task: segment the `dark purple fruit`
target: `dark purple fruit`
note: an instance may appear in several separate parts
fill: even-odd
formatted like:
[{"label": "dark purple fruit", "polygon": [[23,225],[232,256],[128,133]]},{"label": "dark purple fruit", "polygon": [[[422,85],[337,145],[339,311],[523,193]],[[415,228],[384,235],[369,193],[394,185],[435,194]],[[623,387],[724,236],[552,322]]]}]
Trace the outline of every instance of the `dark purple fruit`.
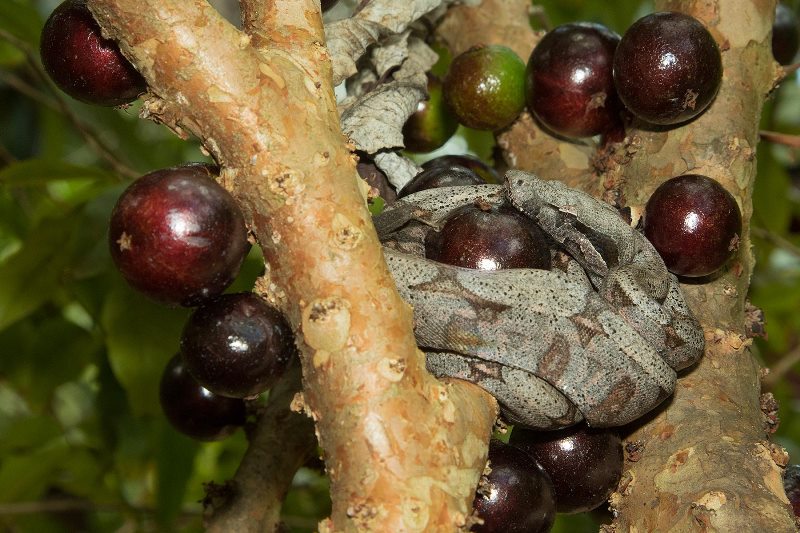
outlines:
[{"label": "dark purple fruit", "polygon": [[496,270],[512,268],[530,268],[549,269],[551,260],[548,242],[543,233],[533,221],[515,209],[507,206],[495,207],[485,204],[472,204],[454,210],[447,218],[439,231],[430,231],[425,238],[425,256],[429,259],[454,266],[482,270]]},{"label": "dark purple fruit", "polygon": [[194,378],[202,385],[216,394],[228,397],[241,398],[252,397],[270,388],[284,373],[295,351],[293,333],[281,314],[256,295],[250,292],[222,295],[199,307],[191,316],[183,329],[180,345],[185,364]]},{"label": "dark purple fruit", "polygon": [[778,3],[776,7],[775,18],[773,26],[772,41],[772,49],[773,55],[777,62],[783,65],[791,64],[797,54],[800,43],[799,35],[798,20],[792,8],[782,3]]},{"label": "dark purple fruit", "polygon": [[525,104],[524,84],[525,64],[513,50],[504,46],[496,45],[474,47],[454,58],[443,84],[445,101],[461,124],[474,129],[496,131],[507,127],[517,118],[524,108]]},{"label": "dark purple fruit", "polygon": [[422,166],[425,170],[435,167],[443,166],[447,167],[455,165],[465,167],[473,171],[487,183],[501,183],[501,177],[497,171],[479,159],[469,155],[443,155],[425,162]]},{"label": "dark purple fruit", "polygon": [[618,95],[625,106],[640,119],[653,124],[668,125],[684,122],[700,114],[713,100],[719,88],[722,77],[722,64],[719,48],[711,35],[701,22],[691,16],[677,12],[659,12],[643,17],[633,24],[622,37],[614,58],[614,79]]},{"label": "dark purple fruit", "polygon": [[589,429],[584,425],[581,425],[554,432],[544,432],[515,427],[510,438],[509,443],[532,456],[550,476],[554,487],[557,509],[558,513],[575,513],[588,511],[602,504],[616,487],[621,477],[623,466],[623,450],[621,440],[612,431],[605,429]]},{"label": "dark purple fruit", "polygon": [[617,97],[612,72],[614,53],[620,40],[619,35],[596,23],[572,23],[560,26],[547,33],[534,49],[529,59],[526,72],[526,95],[528,107],[538,120],[553,132],[569,137],[585,137],[601,134],[621,122],[619,114],[622,106]]},{"label": "dark purple fruit", "polygon": [[645,235],[659,253],[670,271],[679,276],[696,277],[709,275],[724,266],[735,254],[738,249],[742,230],[742,220],[740,210],[734,197],[717,182],[705,176],[689,174],[670,179],[659,186],[647,202],[643,216],[643,227]]},{"label": "dark purple fruit", "polygon": [[115,42],[102,37],[101,30],[86,6],[85,0],[67,0],[58,6],[46,21],[41,33],[40,54],[44,68],[58,87],[72,97],[86,103],[105,106],[118,106],[132,102],[148,89],[145,80],[126,59]]},{"label": "dark purple fruit", "polygon": [[399,192],[398,197],[404,197],[419,191],[441,187],[474,185],[487,184],[477,173],[467,168],[457,165],[439,165],[425,169],[418,174],[407,184]]},{"label": "dark purple fruit", "polygon": [[409,117],[402,130],[405,148],[412,152],[430,152],[444,145],[455,132],[458,126],[458,122],[443,100],[442,84],[439,78],[429,73],[427,86],[428,94],[428,99],[420,102],[416,112]]},{"label": "dark purple fruit", "polygon": [[794,464],[786,467],[783,478],[783,483],[786,495],[792,507],[795,516],[800,518],[800,465]]},{"label": "dark purple fruit", "polygon": [[484,533],[546,533],[552,528],[555,518],[555,505],[552,485],[547,475],[529,455],[498,440],[491,440],[488,458],[491,471],[487,476],[482,477],[473,504],[475,514],[485,522],[481,525],[473,526],[470,531]]},{"label": "dark purple fruit", "polygon": [[202,387],[189,373],[179,353],[169,361],[160,380],[160,402],[163,411],[168,420],[175,429],[195,439],[206,441],[218,440],[228,436],[245,423],[246,411],[243,400],[223,397],[215,394]]},{"label": "dark purple fruit", "polygon": [[339,0],[321,0],[321,11],[324,12],[330,9],[337,4]]},{"label": "dark purple fruit", "polygon": [[112,258],[125,279],[135,288],[152,298],[168,305],[196,305],[222,292],[234,279],[250,247],[243,216],[234,198],[216,182],[210,166],[199,164],[159,170],[137,179],[122,193],[111,215],[109,241]]}]

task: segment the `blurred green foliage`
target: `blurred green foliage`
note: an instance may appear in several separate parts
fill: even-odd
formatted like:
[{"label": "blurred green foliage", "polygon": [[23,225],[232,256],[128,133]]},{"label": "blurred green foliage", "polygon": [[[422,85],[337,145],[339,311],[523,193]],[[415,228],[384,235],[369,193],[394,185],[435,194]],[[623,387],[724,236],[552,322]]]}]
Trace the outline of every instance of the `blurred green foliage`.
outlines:
[{"label": "blurred green foliage", "polygon": [[[106,225],[113,203],[132,177],[160,168],[204,159],[196,142],[179,140],[166,129],[138,119],[138,105],[119,110],[92,107],[70,100],[51,87],[38,68],[38,34],[46,14],[57,4],[56,0],[0,0],[0,530],[41,533],[68,531],[199,531],[204,482],[230,479],[247,444],[241,431],[224,442],[199,444],[175,432],[161,417],[156,395],[161,369],[178,347],[178,336],[188,311],[162,308],[128,289],[111,265],[106,240]],[[772,389],[780,402],[783,422],[776,438],[797,457],[800,450],[800,311],[800,163],[797,150],[762,143],[758,151],[759,175],[754,196],[754,253],[758,262],[752,281],[751,301],[765,311],[770,339],[757,341],[757,352],[769,366],[789,359]],[[651,1],[549,0],[540,3],[547,17],[533,15],[532,22],[537,28],[581,19],[601,22],[621,33],[636,17],[652,9]],[[284,508],[284,521],[294,531],[312,531],[329,510],[326,480],[308,468],[299,471]],[[800,135],[800,84],[788,79],[764,110],[763,128]],[[491,136],[461,129],[459,145],[485,158],[491,157]],[[556,532],[596,531],[600,514],[560,518]],[[262,260],[255,249],[232,290],[249,290],[260,269]]]}]

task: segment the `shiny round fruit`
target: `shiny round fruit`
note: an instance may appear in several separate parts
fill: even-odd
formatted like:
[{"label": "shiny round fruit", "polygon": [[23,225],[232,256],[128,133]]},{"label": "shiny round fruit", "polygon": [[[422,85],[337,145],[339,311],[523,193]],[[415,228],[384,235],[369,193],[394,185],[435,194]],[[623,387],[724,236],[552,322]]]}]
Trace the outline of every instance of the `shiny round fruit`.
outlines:
[{"label": "shiny round fruit", "polygon": [[499,173],[493,168],[476,157],[469,155],[458,155],[450,154],[437,157],[422,164],[423,169],[427,170],[433,167],[438,167],[443,166],[447,167],[455,165],[468,168],[474,172],[487,183],[501,183],[502,179]]},{"label": "shiny round fruit", "polygon": [[109,242],[112,259],[128,283],[151,298],[169,305],[196,305],[222,292],[235,278],[250,246],[243,216],[234,198],[214,180],[214,168],[201,164],[157,170],[134,181],[121,195],[111,215],[109,234]]},{"label": "shiny round fruit", "polygon": [[589,429],[584,424],[554,432],[534,431],[519,427],[515,427],[510,438],[509,443],[532,456],[550,476],[554,487],[557,509],[558,513],[575,513],[588,511],[597,507],[605,502],[620,480],[624,461],[622,443],[618,436],[608,429]]},{"label": "shiny round fruit", "polygon": [[546,533],[552,528],[555,518],[555,505],[552,485],[547,475],[529,455],[498,440],[491,440],[488,459],[491,472],[481,479],[473,504],[476,513],[485,523],[472,527],[471,531],[478,533]]},{"label": "shiny round fruit", "polygon": [[402,188],[398,195],[401,198],[422,190],[444,187],[457,186],[478,185],[486,183],[478,174],[468,168],[458,165],[438,165],[425,169],[419,173],[408,183]]},{"label": "shiny round fruit", "polygon": [[458,122],[443,100],[442,84],[439,78],[429,73],[427,86],[428,94],[428,99],[420,102],[416,112],[409,117],[402,130],[405,148],[412,152],[430,152],[444,145],[455,132],[458,126]]},{"label": "shiny round fruit", "polygon": [[549,269],[551,261],[547,238],[534,222],[514,208],[506,206],[496,207],[485,204],[470,204],[454,210],[443,223],[440,231],[431,230],[427,235],[425,241],[425,256],[429,259],[454,266],[482,270],[496,270],[514,268],[530,268]]},{"label": "shiny round fruit", "polygon": [[792,63],[797,54],[800,43],[798,20],[792,8],[782,3],[777,3],[772,36],[772,50],[774,58],[782,65],[787,65]]},{"label": "shiny round fruit", "polygon": [[689,174],[667,180],[656,189],[646,204],[643,216],[643,229],[645,235],[659,253],[670,271],[679,276],[698,277],[709,275],[723,267],[737,252],[741,236],[742,222],[740,210],[734,197],[717,182],[705,176]]},{"label": "shiny round fruit", "polygon": [[525,64],[512,49],[500,45],[490,45],[471,48],[454,59],[444,80],[444,97],[451,110],[461,124],[474,129],[495,131],[508,127],[519,115],[525,107],[524,79],[525,75]]},{"label": "shiny round fruit", "polygon": [[117,106],[130,103],[148,89],[145,80],[126,59],[115,42],[102,37],[101,30],[89,11],[84,0],[67,0],[58,6],[46,21],[41,33],[40,50],[41,59],[45,70],[59,88],[72,97],[86,103],[105,106]]},{"label": "shiny round fruit", "polygon": [[189,373],[180,355],[175,355],[168,363],[163,373],[160,383],[160,403],[163,411],[168,420],[175,429],[195,439],[206,441],[218,440],[228,436],[245,423],[246,411],[243,400],[223,397],[215,394],[202,387]]},{"label": "shiny round fruit", "polygon": [[187,367],[194,378],[202,385],[216,394],[228,397],[245,398],[257,395],[271,387],[284,373],[295,351],[293,334],[282,315],[256,295],[250,292],[222,295],[201,306],[193,313],[184,327],[180,343],[181,351]]},{"label": "shiny round fruit", "polygon": [[596,23],[572,23],[560,26],[547,33],[534,49],[529,59],[526,72],[526,95],[528,108],[542,124],[554,132],[569,137],[584,137],[597,135],[611,129],[621,121],[619,115],[621,108],[614,85],[612,70],[614,53],[620,40],[619,35]]},{"label": "shiny round fruit", "polygon": [[619,97],[625,106],[634,114],[646,122],[662,125],[670,125],[684,122],[700,114],[713,100],[720,86],[722,75],[722,64],[719,48],[711,35],[701,22],[691,16],[677,12],[660,12],[643,17],[633,24],[622,37],[614,58],[614,79]]}]

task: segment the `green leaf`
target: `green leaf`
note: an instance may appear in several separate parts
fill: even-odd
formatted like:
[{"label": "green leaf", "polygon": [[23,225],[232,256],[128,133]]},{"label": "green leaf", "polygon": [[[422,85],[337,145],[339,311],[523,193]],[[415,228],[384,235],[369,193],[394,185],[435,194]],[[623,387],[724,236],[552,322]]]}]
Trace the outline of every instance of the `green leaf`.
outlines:
[{"label": "green leaf", "polygon": [[49,416],[18,417],[14,419],[9,419],[4,422],[0,415],[0,432],[4,435],[0,442],[0,457],[13,453],[18,453],[39,448],[42,443],[57,438],[61,433],[61,429],[55,421]]},{"label": "green leaf", "polygon": [[200,444],[172,429],[164,420],[160,437],[159,450],[157,461],[158,471],[157,505],[159,520],[163,526],[170,526],[179,513],[186,491],[188,482],[192,475],[194,466],[194,460]]},{"label": "green leaf", "polygon": [[184,309],[170,309],[152,302],[126,286],[121,280],[107,297],[102,313],[101,322],[105,332],[110,363],[114,374],[125,389],[134,414],[159,414],[158,385],[161,374],[169,358],[178,351],[180,334],[189,312]]},{"label": "green leaf", "polygon": [[24,41],[36,49],[38,49],[40,35],[43,22],[35,8],[27,0],[2,0],[0,3],[0,30],[3,30]]},{"label": "green leaf", "polygon": [[374,216],[381,213],[385,207],[385,203],[384,199],[380,197],[376,197],[369,203],[368,208],[372,216]]},{"label": "green leaf", "polygon": [[62,465],[69,461],[72,451],[62,439],[56,441],[52,441],[31,453],[7,456],[0,465],[0,502],[7,502],[33,500],[39,497],[50,484],[56,473]]},{"label": "green leaf", "polygon": [[0,265],[0,331],[16,321],[26,316],[51,299],[60,284],[62,272],[68,258],[63,252],[72,230],[72,219],[46,221],[30,234],[20,250]]},{"label": "green leaf", "polygon": [[771,150],[760,150],[757,164],[757,177],[755,181],[753,196],[753,219],[756,224],[768,230],[782,234],[787,230],[791,214],[790,193],[790,179],[787,171],[774,157]]},{"label": "green leaf", "polygon": [[32,186],[60,180],[81,180],[111,182],[118,181],[114,175],[100,168],[75,165],[55,160],[30,159],[22,161],[15,162],[0,170],[0,184],[16,187]]}]

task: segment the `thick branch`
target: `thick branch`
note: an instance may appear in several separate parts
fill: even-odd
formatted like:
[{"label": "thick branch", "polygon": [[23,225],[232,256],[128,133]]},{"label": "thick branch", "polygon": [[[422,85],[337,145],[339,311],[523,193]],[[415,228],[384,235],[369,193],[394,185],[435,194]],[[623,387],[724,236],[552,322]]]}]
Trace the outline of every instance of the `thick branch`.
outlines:
[{"label": "thick branch", "polygon": [[635,130],[628,133],[642,147],[621,170],[622,191],[629,204],[641,204],[659,183],[675,175],[692,172],[708,175],[723,184],[739,201],[744,219],[743,239],[735,262],[715,281],[683,286],[689,302],[706,330],[707,352],[697,367],[679,382],[672,405],[629,437],[645,447],[642,459],[629,465],[631,481],[615,507],[619,513],[616,523],[620,529],[646,530],[656,524],[666,530],[692,530],[703,526],[720,531],[754,530],[771,531],[795,531],[793,516],[782,489],[781,472],[786,460],[783,453],[768,442],[764,417],[760,408],[759,368],[752,357],[744,337],[744,305],[753,263],[749,243],[752,188],[756,173],[755,153],[761,109],[779,68],[771,56],[770,33],[774,2],[729,0],[705,1],[660,1],[656,8],[688,12],[704,22],[721,45],[724,71],[722,86],[712,106],[692,124],[666,132]]},{"label": "thick branch", "polygon": [[[426,373],[423,354],[415,347],[410,309],[399,296],[383,259],[381,249],[358,185],[355,165],[339,126],[328,54],[321,44],[308,45],[307,31],[291,32],[273,47],[254,48],[243,34],[221,19],[204,0],[90,0],[89,5],[103,26],[145,76],[155,97],[146,103],[145,112],[177,130],[195,133],[223,167],[222,181],[240,201],[268,261],[268,271],[259,291],[283,308],[295,330],[301,351],[307,412],[314,418],[332,482],[332,527],[337,530],[404,530],[449,531],[466,520],[477,481],[484,465],[487,443],[497,404],[479,388],[465,384],[443,384]],[[305,10],[317,26],[321,15]],[[265,27],[260,30],[280,32],[280,28]]]}]

